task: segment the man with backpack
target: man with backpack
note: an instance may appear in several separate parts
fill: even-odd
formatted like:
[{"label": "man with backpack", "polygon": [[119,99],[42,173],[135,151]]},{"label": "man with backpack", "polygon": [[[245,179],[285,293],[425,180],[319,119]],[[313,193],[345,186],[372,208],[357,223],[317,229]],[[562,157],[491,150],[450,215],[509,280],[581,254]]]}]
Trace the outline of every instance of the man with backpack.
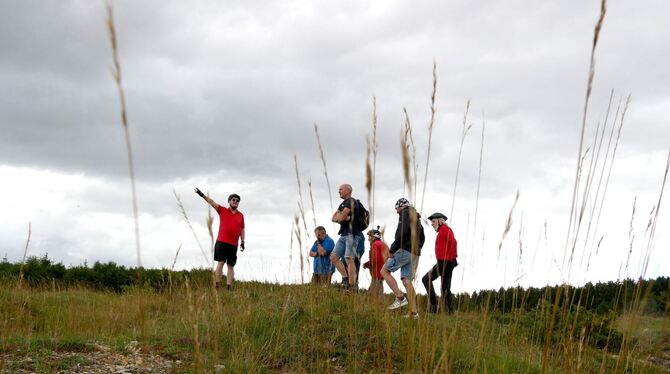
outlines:
[{"label": "man with backpack", "polygon": [[[338,233],[340,236],[331,255],[331,260],[342,277],[342,284],[348,289],[355,289],[357,274],[355,259],[362,255],[357,250],[364,240],[364,236],[362,232],[368,226],[368,214],[360,201],[352,197],[352,187],[348,184],[342,184],[338,190],[339,196],[343,201],[334,213],[332,217],[332,222],[340,223],[340,229]],[[340,258],[344,255],[346,263],[346,269]]]},{"label": "man with backpack", "polygon": [[[387,309],[393,310],[409,304],[410,306],[410,313],[405,317],[418,319],[418,311],[416,299],[416,294],[412,284],[417,268],[422,247],[425,241],[425,235],[420,220],[420,215],[406,198],[399,198],[394,206],[399,216],[399,220],[395,235],[395,239],[390,248],[390,257],[381,271],[383,277],[397,298]],[[401,279],[407,293],[407,298],[400,290],[396,281],[391,274],[391,273],[399,269],[401,270]]]}]

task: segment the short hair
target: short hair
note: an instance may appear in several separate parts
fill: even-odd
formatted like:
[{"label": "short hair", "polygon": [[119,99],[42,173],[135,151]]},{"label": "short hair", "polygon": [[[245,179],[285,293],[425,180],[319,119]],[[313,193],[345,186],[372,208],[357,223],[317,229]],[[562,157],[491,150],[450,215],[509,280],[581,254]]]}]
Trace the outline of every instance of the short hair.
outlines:
[{"label": "short hair", "polygon": [[239,202],[241,199],[239,195],[235,193],[233,193],[228,196],[228,200],[226,201],[229,201],[234,198],[237,198]]},{"label": "short hair", "polygon": [[314,230],[314,232],[324,232],[325,234],[326,230],[325,227],[321,226],[317,226]]}]

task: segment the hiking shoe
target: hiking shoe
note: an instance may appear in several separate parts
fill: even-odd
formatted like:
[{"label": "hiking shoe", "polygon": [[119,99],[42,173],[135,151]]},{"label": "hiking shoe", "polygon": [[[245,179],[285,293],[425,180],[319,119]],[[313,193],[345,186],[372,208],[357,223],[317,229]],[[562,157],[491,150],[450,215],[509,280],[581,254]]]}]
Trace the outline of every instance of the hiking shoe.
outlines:
[{"label": "hiking shoe", "polygon": [[404,315],[403,316],[404,319],[410,319],[417,320],[419,319],[419,315],[418,312],[416,313],[411,313]]},{"label": "hiking shoe", "polygon": [[399,308],[408,304],[407,298],[403,296],[401,299],[396,298],[392,304],[388,306],[388,310],[394,310]]}]

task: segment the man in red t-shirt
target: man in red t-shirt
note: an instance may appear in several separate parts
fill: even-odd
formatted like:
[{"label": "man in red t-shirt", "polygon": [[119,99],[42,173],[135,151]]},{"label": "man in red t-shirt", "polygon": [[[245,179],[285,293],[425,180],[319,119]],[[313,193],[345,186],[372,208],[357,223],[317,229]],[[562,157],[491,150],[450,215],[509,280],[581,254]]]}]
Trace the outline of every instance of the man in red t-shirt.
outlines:
[{"label": "man in red t-shirt", "polygon": [[451,283],[453,270],[458,264],[456,260],[457,256],[457,243],[453,231],[446,223],[447,217],[441,213],[435,213],[428,217],[433,227],[437,233],[435,244],[435,252],[437,260],[437,264],[427,273],[423,276],[422,281],[427,292],[431,303],[430,310],[433,314],[438,311],[438,301],[432,282],[439,277],[441,278],[441,298],[443,303],[444,311],[448,313],[453,312],[452,303]]},{"label": "man in red t-shirt", "polygon": [[228,196],[229,208],[221,206],[204,194],[196,187],[195,192],[214,208],[218,213],[220,220],[218,235],[214,251],[214,260],[218,262],[215,272],[215,286],[219,289],[222,273],[223,265],[227,263],[227,288],[231,291],[234,278],[234,269],[237,259],[237,254],[238,240],[240,240],[240,251],[244,251],[245,247],[245,231],[244,216],[238,209],[240,200],[240,196],[234,193]]}]

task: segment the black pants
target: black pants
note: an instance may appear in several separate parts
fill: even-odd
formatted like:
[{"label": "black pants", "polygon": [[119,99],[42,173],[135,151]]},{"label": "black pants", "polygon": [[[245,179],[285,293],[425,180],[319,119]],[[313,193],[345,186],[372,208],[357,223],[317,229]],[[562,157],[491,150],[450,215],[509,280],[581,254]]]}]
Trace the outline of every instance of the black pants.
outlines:
[{"label": "black pants", "polygon": [[432,310],[436,310],[438,306],[438,300],[432,282],[439,277],[441,278],[441,296],[445,313],[449,313],[453,311],[452,306],[452,301],[453,295],[451,292],[451,284],[453,269],[459,264],[454,260],[449,261],[443,260],[438,260],[437,264],[427,273],[422,277],[422,282],[428,294]]}]

